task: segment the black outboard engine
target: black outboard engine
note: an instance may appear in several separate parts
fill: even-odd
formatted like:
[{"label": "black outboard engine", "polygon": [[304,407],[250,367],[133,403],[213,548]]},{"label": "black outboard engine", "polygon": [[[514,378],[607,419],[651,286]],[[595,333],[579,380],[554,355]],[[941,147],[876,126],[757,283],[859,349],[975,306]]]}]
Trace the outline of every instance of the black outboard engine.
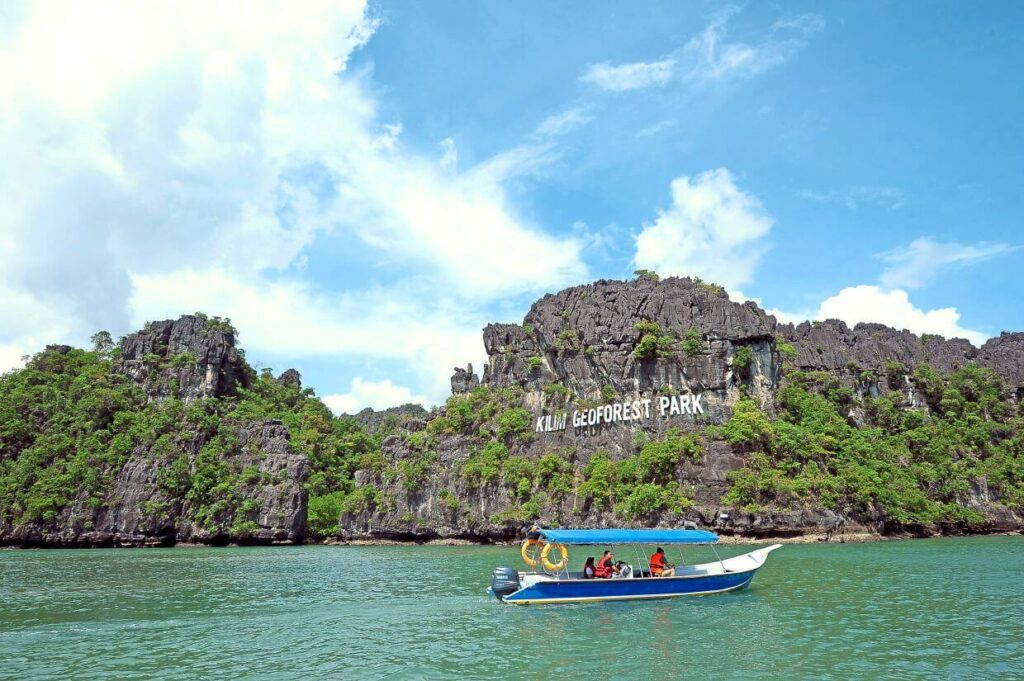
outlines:
[{"label": "black outboard engine", "polygon": [[519,571],[510,567],[497,567],[493,570],[492,577],[491,589],[495,596],[500,599],[520,589]]}]

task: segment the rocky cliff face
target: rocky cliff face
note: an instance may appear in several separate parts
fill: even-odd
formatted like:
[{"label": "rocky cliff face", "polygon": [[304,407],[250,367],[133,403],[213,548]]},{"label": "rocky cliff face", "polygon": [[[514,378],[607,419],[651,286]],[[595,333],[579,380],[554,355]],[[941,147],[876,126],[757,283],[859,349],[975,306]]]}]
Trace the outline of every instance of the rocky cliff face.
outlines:
[{"label": "rocky cliff face", "polygon": [[[578,526],[677,524],[690,521],[728,533],[771,535],[818,533],[829,537],[849,531],[888,532],[895,527],[882,512],[806,505],[748,510],[723,503],[730,473],[750,464],[750,451],[701,434],[730,420],[738,401],[749,396],[769,417],[773,414],[786,363],[790,371],[821,372],[853,390],[856,399],[906,392],[911,408],[926,405],[911,379],[915,369],[925,363],[944,374],[973,362],[997,371],[1012,395],[1022,395],[1024,334],[1004,334],[978,349],[965,340],[923,337],[875,324],[859,324],[852,329],[840,321],[782,325],[752,302],[732,303],[718,287],[685,278],[654,281],[643,278],[630,282],[598,281],[537,300],[520,324],[490,324],[483,331],[488,358],[478,392],[472,370],[457,369],[452,379],[454,398],[438,415],[386,440],[382,449],[392,471],[414,463],[426,465],[430,473],[410,483],[409,476],[371,470],[356,473],[357,487],[375,490],[373,502],[343,516],[341,526],[344,537],[509,539],[529,520]],[[687,491],[693,505],[673,512],[667,510],[628,520],[595,502],[585,489],[595,455],[621,462],[634,456],[644,442],[665,440],[673,428],[702,438],[699,458],[679,462],[672,483]],[[652,417],[550,429],[539,417],[591,410],[603,411],[615,404],[650,400],[656,412],[662,400],[699,395],[703,409]],[[494,445],[512,461],[526,460],[541,471],[557,459],[565,463],[559,473],[534,472],[527,489],[507,469],[483,481],[471,474]],[[964,503],[986,518],[978,529],[1015,529],[1024,525],[1023,518],[985,495],[982,480]],[[524,409],[530,424],[518,437],[503,432],[504,413]],[[473,417],[469,426],[438,427],[467,406]],[[551,491],[551,476],[564,475],[562,492]],[[850,421],[863,422],[863,408],[853,404]],[[470,396],[486,393],[492,397],[475,400]],[[424,458],[424,447],[437,455]]]},{"label": "rocky cliff face", "polygon": [[[255,374],[235,347],[233,330],[225,323],[200,316],[187,316],[176,320],[150,323],[145,330],[125,337],[114,355],[111,374],[103,375],[101,362],[91,365],[69,406],[53,407],[39,418],[55,420],[74,419],[96,424],[96,434],[84,434],[76,446],[73,431],[52,445],[44,441],[51,426],[45,422],[22,444],[0,440],[0,474],[13,469],[12,483],[28,476],[21,494],[5,509],[0,502],[0,545],[43,546],[122,546],[169,545],[181,542],[225,543],[229,541],[260,543],[300,541],[306,534],[308,460],[290,446],[290,432],[280,421],[238,419],[218,411],[206,398],[235,399],[237,388],[249,385]],[[35,358],[27,371],[39,369],[41,379],[62,380],[61,362],[70,362],[74,349],[54,346]],[[298,374],[284,377],[298,390]],[[27,460],[26,471],[18,478],[17,467]],[[97,448],[83,459],[81,447]],[[66,487],[48,491],[55,482]],[[81,400],[90,404],[79,410]]]},{"label": "rocky cliff face", "polygon": [[[523,386],[527,392],[527,403],[532,409],[546,406],[544,387],[552,383],[565,386],[581,397],[596,399],[611,392],[626,399],[655,391],[705,394],[708,418],[717,423],[727,418],[742,389],[750,391],[767,407],[778,378],[780,362],[773,343],[776,321],[753,304],[735,304],[713,287],[686,279],[674,278],[660,282],[643,279],[630,282],[602,281],[546,296],[533,305],[522,324],[491,324],[484,329],[484,342],[489,358],[482,381],[492,387]],[[644,322],[657,324],[662,335],[672,341],[661,356],[637,357],[636,350],[645,333],[636,326]],[[742,375],[732,364],[741,347],[752,351],[753,361]],[[680,349],[688,332],[694,340],[688,350]]]},{"label": "rocky cliff face", "polygon": [[342,418],[350,418],[360,425],[370,434],[376,434],[382,432],[390,432],[402,427],[408,427],[409,422],[426,418],[429,412],[421,405],[409,403],[377,411],[367,407],[354,415],[342,415]]},{"label": "rocky cliff face", "polygon": [[874,324],[847,325],[838,321],[783,325],[752,303],[732,303],[719,288],[693,279],[602,281],[543,297],[533,305],[521,324],[492,324],[483,329],[488,361],[479,377],[471,366],[455,369],[449,403],[429,412],[414,404],[334,419],[294,370],[256,375],[244,360],[229,322],[197,314],[152,324],[124,338],[111,356],[51,345],[22,372],[0,377],[0,545],[95,546],[301,541],[336,536],[342,539],[512,539],[530,522],[582,526],[677,526],[690,522],[722,532],[758,537],[802,534],[980,532],[1024,528],[1024,409],[1024,333],[1005,333],[977,349],[965,340],[920,336]]},{"label": "rocky cliff face", "polygon": [[124,337],[120,343],[120,355],[115,364],[115,369],[143,386],[151,399],[162,400],[173,393],[186,403],[200,399],[234,394],[236,388],[248,386],[253,373],[235,347],[234,331],[229,324],[220,320],[197,315],[188,315],[175,320],[152,322],[142,331]]}]

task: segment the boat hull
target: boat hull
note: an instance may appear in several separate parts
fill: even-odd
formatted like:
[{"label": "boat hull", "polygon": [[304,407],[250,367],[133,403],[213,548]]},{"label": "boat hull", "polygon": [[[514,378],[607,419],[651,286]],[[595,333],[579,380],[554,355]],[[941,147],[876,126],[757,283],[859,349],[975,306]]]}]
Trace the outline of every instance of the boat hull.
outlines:
[{"label": "boat hull", "polygon": [[744,588],[751,582],[756,570],[743,572],[701,576],[633,579],[604,579],[541,581],[525,587],[501,599],[506,603],[522,605],[549,603],[562,603],[628,600],[658,599],[715,594]]}]

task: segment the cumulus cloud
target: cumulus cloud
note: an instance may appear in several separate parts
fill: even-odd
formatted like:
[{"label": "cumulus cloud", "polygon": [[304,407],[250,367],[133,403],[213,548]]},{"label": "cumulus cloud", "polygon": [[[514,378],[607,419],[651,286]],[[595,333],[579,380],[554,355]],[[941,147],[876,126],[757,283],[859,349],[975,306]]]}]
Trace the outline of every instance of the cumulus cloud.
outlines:
[{"label": "cumulus cloud", "polygon": [[663,275],[696,275],[734,290],[750,281],[754,270],[768,246],[763,242],[773,223],[758,198],[738,188],[731,173],[724,168],[704,172],[694,178],[687,176],[679,177],[671,183],[672,206],[659,214],[655,222],[644,226],[636,240],[635,262],[638,267],[654,270]]},{"label": "cumulus cloud", "polygon": [[384,359],[406,360],[419,381],[420,389],[433,402],[443,401],[449,392],[452,367],[470,362],[482,367],[484,354],[480,331],[481,310],[466,308],[464,302],[439,297],[434,306],[426,309],[421,303],[414,282],[393,287],[340,294],[322,293],[303,281],[246,281],[221,269],[201,271],[180,270],[166,275],[133,275],[133,325],[139,327],[147,320],[169,318],[197,310],[231,318],[245,346],[251,350],[294,356],[353,356]]},{"label": "cumulus cloud", "polygon": [[919,288],[928,284],[944,270],[958,269],[974,265],[994,257],[1012,252],[1020,248],[1002,243],[981,242],[974,244],[964,244],[953,242],[938,242],[926,236],[915,240],[906,247],[892,250],[882,253],[877,256],[888,264],[881,276],[881,283],[888,288]]},{"label": "cumulus cloud", "polygon": [[649,62],[636,62],[614,65],[609,62],[603,62],[589,65],[580,80],[604,90],[618,92],[646,88],[665,84],[672,78],[675,61],[671,58],[666,58],[661,60]]},{"label": "cumulus cloud", "polygon": [[346,414],[354,414],[363,408],[368,407],[377,410],[408,403],[426,404],[430,401],[423,396],[415,395],[408,387],[396,385],[391,380],[375,381],[367,381],[360,377],[355,377],[352,382],[348,393],[324,395],[322,399],[335,415]]},{"label": "cumulus cloud", "polygon": [[826,299],[815,309],[788,311],[773,308],[765,310],[781,322],[796,324],[809,320],[839,319],[851,326],[863,322],[884,324],[900,330],[905,329],[917,334],[937,334],[947,338],[965,338],[977,345],[981,344],[991,335],[980,331],[961,326],[959,312],[953,307],[926,310],[915,306],[906,290],[890,290],[874,285],[859,285],[845,288]]},{"label": "cumulus cloud", "polygon": [[918,334],[928,333],[941,335],[947,338],[966,338],[976,345],[983,343],[988,336],[981,332],[965,328],[959,325],[960,313],[953,307],[923,310],[912,304],[906,291],[900,290],[887,291],[877,286],[863,285],[845,288],[821,303],[816,319],[837,318],[851,325],[861,322],[877,322],[901,329],[907,329]]},{"label": "cumulus cloud", "polygon": [[[505,189],[509,179],[536,172],[558,155],[549,139],[534,139],[460,172],[454,141],[443,143],[441,161],[405,149],[401,121],[380,121],[368,72],[352,72],[348,63],[378,27],[361,1],[323,1],[293,9],[281,4],[248,5],[242,13],[233,3],[106,3],[101,5],[27,4],[0,31],[0,152],[0,340],[4,359],[39,349],[44,342],[82,342],[97,328],[123,333],[140,320],[200,309],[233,316],[258,351],[280,341],[297,352],[360,353],[394,343],[405,360],[418,365],[448,356],[469,346],[454,308],[470,312],[501,296],[548,289],[587,277],[577,238],[554,236],[517,213]],[[312,246],[327,242],[400,273],[393,292],[355,291],[352,297],[378,301],[384,313],[356,307],[293,278]],[[261,322],[264,303],[274,318],[312,336],[327,329],[331,343],[302,342]],[[579,112],[548,123],[552,133],[580,122]],[[469,358],[476,358],[480,323],[475,321]],[[317,307],[325,298],[338,317],[329,319]],[[438,383],[432,375],[420,390],[435,395]],[[394,341],[417,333],[424,339],[417,343]],[[308,311],[314,323],[286,309]],[[199,285],[212,287],[200,297],[194,289]],[[392,334],[367,340],[375,330]],[[402,295],[403,307],[388,304]]]}]

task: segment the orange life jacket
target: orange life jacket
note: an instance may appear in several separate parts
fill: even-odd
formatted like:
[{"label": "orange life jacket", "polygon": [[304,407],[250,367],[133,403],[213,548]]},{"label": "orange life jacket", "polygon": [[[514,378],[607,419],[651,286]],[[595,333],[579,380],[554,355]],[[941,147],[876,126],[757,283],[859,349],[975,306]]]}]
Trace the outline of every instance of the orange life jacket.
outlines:
[{"label": "orange life jacket", "polygon": [[612,568],[610,556],[603,556],[598,562],[595,572],[595,576],[599,578],[607,578],[611,576],[613,571]]},{"label": "orange life jacket", "polygon": [[654,575],[658,575],[662,574],[665,568],[665,556],[661,553],[654,553],[650,558],[650,563],[651,573]]}]

